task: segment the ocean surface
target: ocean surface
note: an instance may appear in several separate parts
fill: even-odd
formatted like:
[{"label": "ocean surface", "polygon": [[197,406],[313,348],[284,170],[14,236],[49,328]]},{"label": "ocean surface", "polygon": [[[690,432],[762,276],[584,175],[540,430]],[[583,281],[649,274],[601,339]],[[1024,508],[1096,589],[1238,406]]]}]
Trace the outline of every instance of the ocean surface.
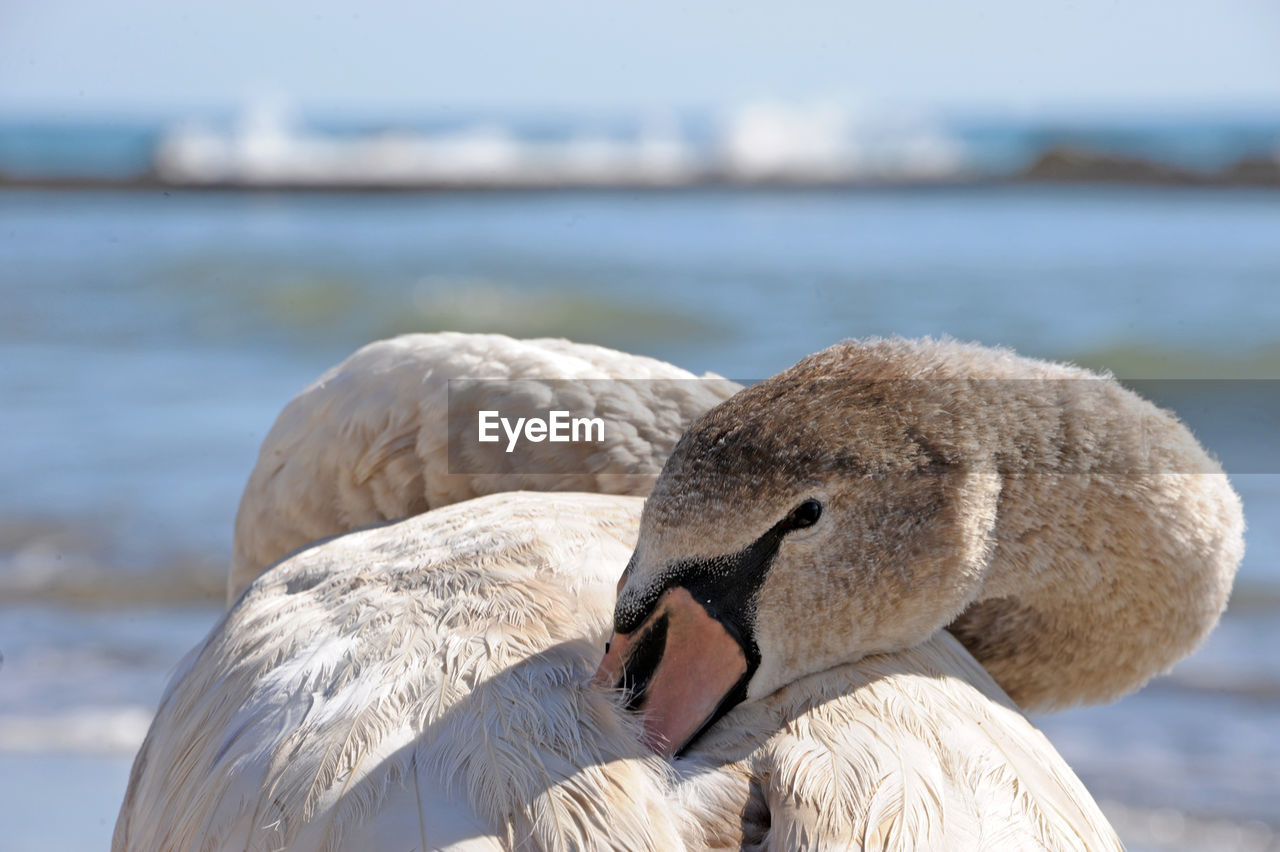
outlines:
[{"label": "ocean surface", "polygon": [[260,442],[283,404],[314,377],[365,342],[401,332],[450,329],[564,336],[657,356],[689,368],[749,380],[765,377],[846,336],[943,334],[1109,369],[1126,380],[1161,379],[1149,391],[1181,414],[1225,464],[1243,498],[1250,527],[1236,594],[1221,626],[1202,650],[1142,691],[1115,704],[1036,719],[1136,849],[1260,849],[1280,846],[1280,466],[1274,446],[1280,417],[1280,192],[1258,190],[1009,186],[841,192],[721,191],[349,195],[147,192],[0,191],[0,833],[0,850],[104,848],[135,751],[172,666],[214,624],[219,608],[236,504]]}]

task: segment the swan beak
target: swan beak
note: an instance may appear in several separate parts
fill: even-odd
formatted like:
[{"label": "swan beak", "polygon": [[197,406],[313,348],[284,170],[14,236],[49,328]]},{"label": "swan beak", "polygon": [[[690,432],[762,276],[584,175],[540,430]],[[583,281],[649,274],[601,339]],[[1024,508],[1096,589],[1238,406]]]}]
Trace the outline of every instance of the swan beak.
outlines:
[{"label": "swan beak", "polygon": [[682,587],[674,587],[663,593],[649,618],[632,633],[613,635],[593,682],[626,691],[629,709],[642,711],[645,745],[661,755],[672,756],[683,750],[717,714],[722,704],[740,684],[749,669],[745,652],[735,637]]}]

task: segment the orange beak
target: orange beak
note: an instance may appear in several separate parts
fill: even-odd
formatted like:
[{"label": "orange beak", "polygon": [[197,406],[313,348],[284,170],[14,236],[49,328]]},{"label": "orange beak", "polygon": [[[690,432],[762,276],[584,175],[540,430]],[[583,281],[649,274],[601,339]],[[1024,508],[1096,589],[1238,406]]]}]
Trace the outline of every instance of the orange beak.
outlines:
[{"label": "orange beak", "polygon": [[697,735],[749,669],[746,656],[738,641],[683,588],[676,586],[663,593],[649,618],[630,634],[614,634],[594,679],[597,684],[630,690],[630,706],[643,712],[644,743],[658,753],[669,757],[679,752]]}]

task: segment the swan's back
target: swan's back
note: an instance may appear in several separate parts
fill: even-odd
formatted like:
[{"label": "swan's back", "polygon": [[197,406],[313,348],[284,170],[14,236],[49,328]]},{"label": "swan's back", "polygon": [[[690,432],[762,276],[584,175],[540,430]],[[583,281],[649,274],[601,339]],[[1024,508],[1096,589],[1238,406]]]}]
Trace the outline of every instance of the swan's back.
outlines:
[{"label": "swan's back", "polygon": [[116,849],[361,848],[353,838],[412,832],[392,845],[449,848],[460,841],[575,849],[582,837],[615,837],[615,848],[675,848],[674,830],[661,824],[661,774],[636,738],[608,726],[629,724],[604,694],[585,688],[604,637],[617,573],[633,546],[640,498],[510,493],[454,506],[406,522],[347,535],[289,558],[258,580],[179,669],[138,756],[114,838]]},{"label": "swan's back", "polygon": [[[690,421],[741,388],[717,376],[700,377],[659,360],[563,340],[516,340],[502,335],[439,333],[408,335],[368,344],[322,375],[287,404],[264,441],[238,508],[228,594],[232,602],[251,580],[276,560],[313,541],[376,523],[404,518],[476,496],[516,490],[569,491],[645,496],[672,447]],[[449,438],[476,433],[478,410],[493,409],[508,417],[545,415],[554,390],[573,402],[573,417],[602,417],[608,425],[602,442],[528,444],[519,469],[510,467],[511,456],[499,451],[450,468]]]}]

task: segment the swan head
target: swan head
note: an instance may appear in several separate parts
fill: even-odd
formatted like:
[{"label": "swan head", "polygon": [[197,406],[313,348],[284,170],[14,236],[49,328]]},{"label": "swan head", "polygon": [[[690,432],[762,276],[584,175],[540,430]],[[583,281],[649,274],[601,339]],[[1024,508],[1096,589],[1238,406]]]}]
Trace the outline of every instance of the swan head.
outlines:
[{"label": "swan head", "polygon": [[1244,547],[1241,504],[1220,469],[1180,422],[1105,376],[974,345],[943,341],[886,340],[835,345],[728,399],[695,421],[676,445],[644,507],[637,545],[619,583],[613,635],[595,680],[624,691],[630,707],[643,713],[647,743],[658,752],[677,754],[736,704],[763,697],[801,677],[874,654],[915,646],[945,628],[957,636],[1016,703],[1031,712],[1112,699],[1133,689],[1195,649],[1219,619]]},{"label": "swan head", "polygon": [[646,736],[654,749],[675,754],[737,703],[762,697],[803,676],[874,653],[898,650],[923,642],[954,619],[977,594],[988,553],[998,480],[973,471],[953,435],[936,434],[939,385],[922,381],[887,381],[836,346],[742,392],[696,421],[676,446],[646,504],[637,545],[619,585],[613,637],[597,680],[624,688],[631,706],[646,714]]}]

